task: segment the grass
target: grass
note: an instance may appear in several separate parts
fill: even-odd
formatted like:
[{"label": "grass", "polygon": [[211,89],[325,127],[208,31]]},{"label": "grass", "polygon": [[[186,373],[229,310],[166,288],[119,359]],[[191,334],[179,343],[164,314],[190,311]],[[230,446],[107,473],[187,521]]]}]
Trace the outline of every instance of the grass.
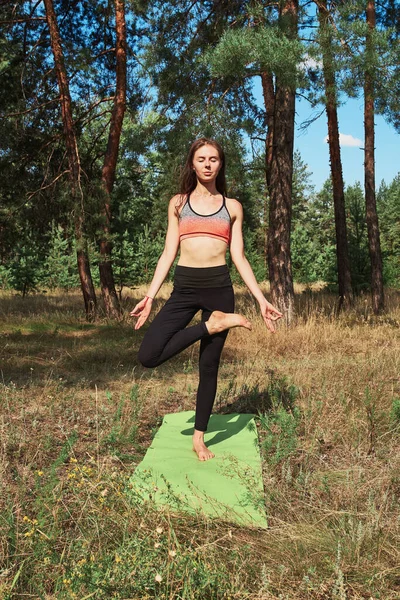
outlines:
[{"label": "grass", "polygon": [[[79,293],[38,295],[23,299],[4,292],[0,299],[1,370],[0,393],[0,599],[81,599],[211,599],[291,600],[400,599],[400,292],[388,291],[387,314],[374,318],[366,296],[348,313],[335,318],[335,299],[321,291],[297,290],[297,321],[290,329],[280,328],[276,335],[268,334],[247,291],[237,288],[237,309],[252,319],[254,331],[232,330],[224,351],[215,410],[257,413],[269,529],[261,532],[189,515],[170,515],[140,502],[128,488],[131,472],[141,460],[165,413],[194,408],[197,382],[197,346],[150,372],[137,363],[136,354],[144,332],[135,332],[129,317],[113,323],[102,317],[93,325],[83,319],[83,303]],[[124,295],[125,315],[144,291],[139,288]],[[165,285],[156,304],[156,311],[171,289]]]}]

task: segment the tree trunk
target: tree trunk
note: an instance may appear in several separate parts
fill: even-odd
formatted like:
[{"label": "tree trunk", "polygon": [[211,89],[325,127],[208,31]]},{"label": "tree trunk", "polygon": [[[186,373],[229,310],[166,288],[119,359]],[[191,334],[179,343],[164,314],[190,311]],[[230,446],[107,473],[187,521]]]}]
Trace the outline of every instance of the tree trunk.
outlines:
[{"label": "tree trunk", "polygon": [[[294,141],[295,90],[277,80],[276,85],[273,133],[273,148],[271,164],[269,225],[268,240],[268,250],[269,276],[271,288],[272,301],[285,315],[285,319],[288,324],[292,321],[294,314],[294,293],[291,262],[290,245],[290,238],[292,207],[293,153]],[[289,25],[286,34],[295,37],[297,33],[298,0],[286,0],[281,11],[281,18]]]},{"label": "tree trunk", "polygon": [[339,295],[339,312],[343,305],[347,306],[351,305],[353,297],[349,256],[346,217],[344,187],[340,149],[335,72],[334,63],[331,51],[331,36],[329,32],[328,13],[325,0],[321,0],[318,5],[320,28],[322,40],[323,66],[326,100],[326,109],[328,124],[328,136],[331,174],[333,191],[336,238],[336,248]]},{"label": "tree trunk", "polygon": [[84,233],[83,195],[80,183],[81,170],[79,156],[73,122],[71,100],[68,81],[57,20],[52,0],[44,0],[46,14],[59,89],[63,125],[69,169],[69,179],[74,208],[75,235],[77,248],[77,261],[87,320],[94,320],[96,313],[96,298],[89,263],[86,239]]},{"label": "tree trunk", "polygon": [[384,309],[384,295],[382,261],[378,217],[376,207],[375,180],[375,141],[374,118],[374,77],[373,56],[374,52],[372,36],[376,20],[374,0],[368,0],[366,12],[368,27],[366,42],[367,65],[365,70],[364,93],[364,119],[365,141],[365,156],[364,171],[366,210],[366,217],[371,267],[371,288],[373,312],[379,315]]},{"label": "tree trunk", "polygon": [[275,93],[272,74],[263,71],[261,74],[262,87],[266,114],[266,120],[267,130],[265,154],[266,166],[266,179],[268,191],[269,193],[270,191],[272,158],[273,152],[273,133],[274,117],[275,97]]},{"label": "tree trunk", "polygon": [[266,114],[266,120],[267,132],[265,144],[265,162],[266,184],[264,220],[264,263],[266,267],[268,263],[268,254],[267,250],[268,246],[268,227],[267,220],[271,180],[271,169],[273,149],[273,131],[274,117],[275,93],[272,73],[271,74],[264,71],[261,74],[262,87]]},{"label": "tree trunk", "polygon": [[122,126],[126,105],[126,32],[124,0],[115,0],[116,38],[116,89],[107,147],[102,172],[102,178],[105,195],[105,201],[103,213],[103,236],[100,242],[100,262],[99,266],[102,295],[107,315],[117,317],[120,313],[120,307],[118,298],[116,293],[111,259],[112,245],[110,239],[111,211],[111,197],[115,176]]}]

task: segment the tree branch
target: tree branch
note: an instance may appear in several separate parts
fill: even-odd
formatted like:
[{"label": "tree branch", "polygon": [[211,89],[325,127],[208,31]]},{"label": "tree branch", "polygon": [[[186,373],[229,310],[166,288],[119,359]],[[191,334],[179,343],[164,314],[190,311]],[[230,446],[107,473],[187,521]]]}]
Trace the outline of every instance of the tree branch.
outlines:
[{"label": "tree branch", "polygon": [[24,111],[18,111],[16,112],[3,115],[0,114],[0,119],[4,119],[17,116],[25,115],[37,110],[54,102],[57,102],[61,99],[58,97],[53,99],[39,105],[33,107]]},{"label": "tree branch", "polygon": [[58,179],[59,179],[64,175],[70,172],[69,168],[61,173],[56,177],[48,184],[44,186],[42,185],[39,189],[32,192],[27,196],[28,201],[29,200],[34,196],[40,192],[50,187],[55,184]]}]

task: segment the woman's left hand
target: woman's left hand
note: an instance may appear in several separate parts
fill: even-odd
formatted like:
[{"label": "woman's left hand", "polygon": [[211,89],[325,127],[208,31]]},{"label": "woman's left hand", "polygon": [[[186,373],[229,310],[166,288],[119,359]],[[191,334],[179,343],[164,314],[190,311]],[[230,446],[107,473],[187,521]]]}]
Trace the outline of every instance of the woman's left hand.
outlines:
[{"label": "woman's left hand", "polygon": [[278,310],[271,304],[266,300],[264,302],[260,303],[260,307],[262,316],[267,327],[270,332],[275,333],[276,329],[274,322],[278,320],[283,317],[283,314]]}]

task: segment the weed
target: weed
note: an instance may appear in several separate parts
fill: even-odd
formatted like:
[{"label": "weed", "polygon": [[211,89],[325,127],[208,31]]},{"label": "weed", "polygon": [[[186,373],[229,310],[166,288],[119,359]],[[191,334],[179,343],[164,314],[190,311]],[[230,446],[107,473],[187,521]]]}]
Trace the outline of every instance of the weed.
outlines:
[{"label": "weed", "polygon": [[297,448],[298,444],[298,430],[301,414],[299,409],[293,408],[293,412],[289,412],[280,405],[273,405],[271,412],[259,416],[259,420],[264,433],[262,445],[267,461],[273,466],[293,455]]},{"label": "weed", "polygon": [[390,414],[391,420],[395,426],[400,426],[400,398],[394,398],[392,402],[391,410]]}]

